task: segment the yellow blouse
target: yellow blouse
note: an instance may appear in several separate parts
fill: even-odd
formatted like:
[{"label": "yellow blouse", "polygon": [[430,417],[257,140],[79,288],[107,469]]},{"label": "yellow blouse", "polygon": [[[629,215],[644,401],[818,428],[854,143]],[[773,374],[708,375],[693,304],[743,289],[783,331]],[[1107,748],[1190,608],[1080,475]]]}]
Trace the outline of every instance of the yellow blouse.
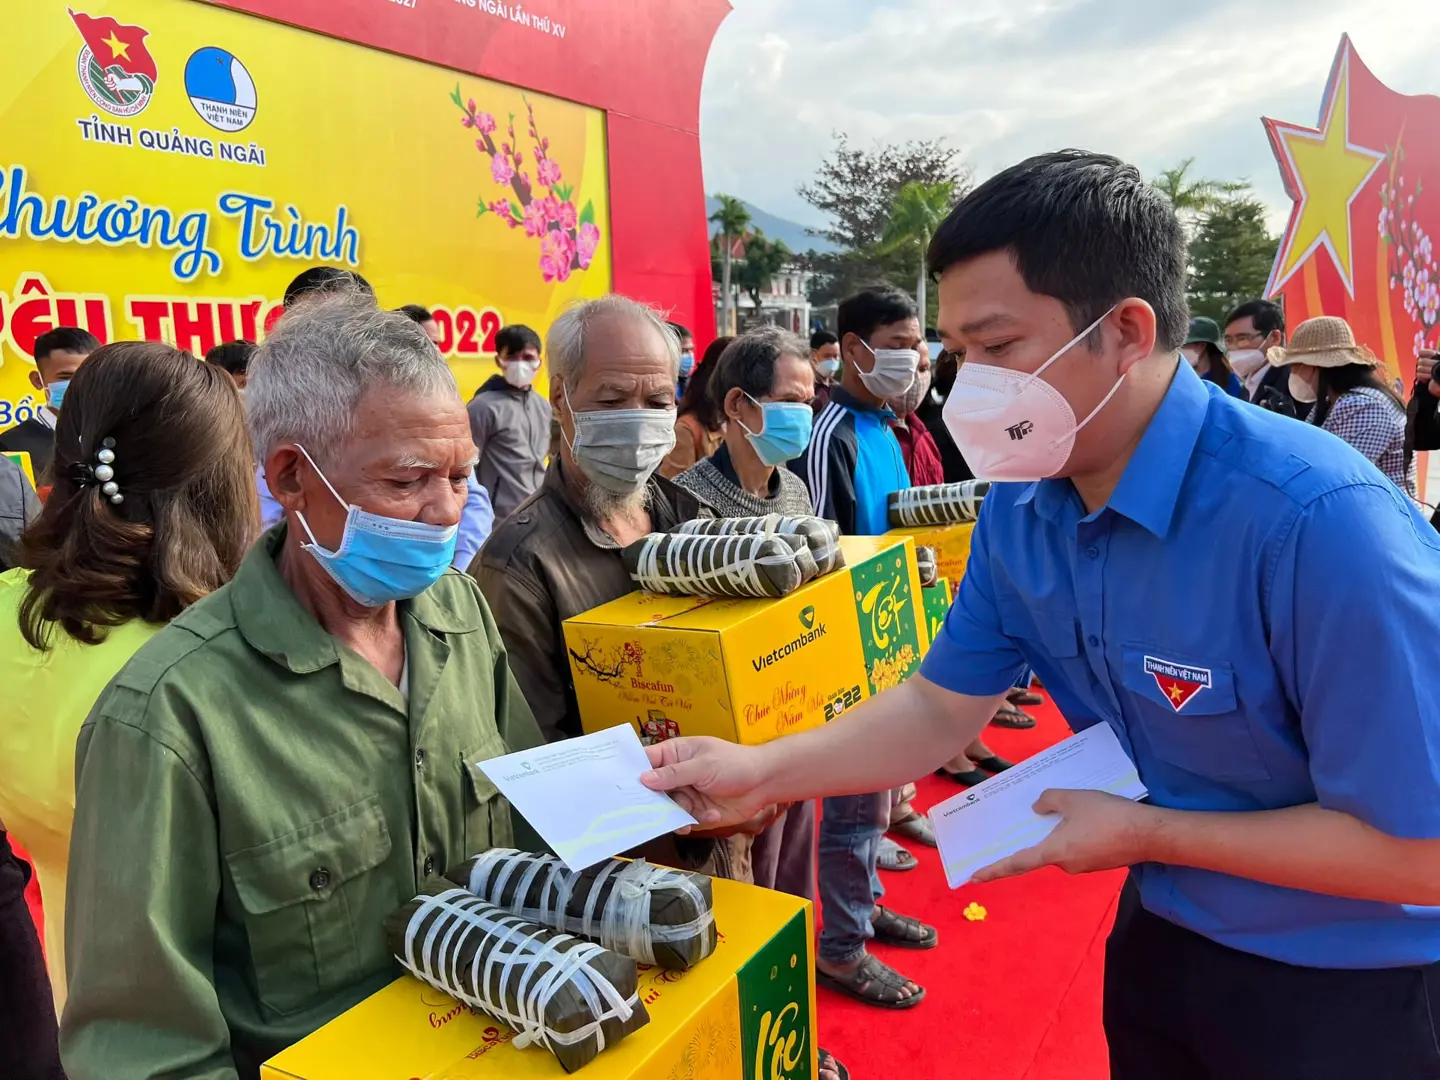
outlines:
[{"label": "yellow blouse", "polygon": [[[35,651],[20,633],[18,614],[27,589],[29,570],[13,570],[0,574],[0,783],[0,822],[32,858],[44,905],[46,957],[58,1016],[66,997],[64,938],[66,875],[75,798],[74,785],[75,747],[80,728],[101,692],[117,672],[160,627],[137,620],[111,629],[103,642],[94,646],[80,644],[55,626],[49,651]],[[118,821],[123,819],[124,808],[116,807]]]}]

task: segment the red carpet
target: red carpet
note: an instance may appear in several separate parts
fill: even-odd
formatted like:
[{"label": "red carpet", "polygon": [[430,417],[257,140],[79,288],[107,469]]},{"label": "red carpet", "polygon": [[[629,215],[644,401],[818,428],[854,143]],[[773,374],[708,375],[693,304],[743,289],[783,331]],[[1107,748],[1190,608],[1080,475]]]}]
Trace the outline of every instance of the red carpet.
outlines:
[{"label": "red carpet", "polygon": [[[1103,950],[1124,872],[1072,877],[1055,870],[951,892],[946,885],[935,850],[907,843],[920,860],[920,868],[902,873],[881,873],[887,892],[885,903],[903,914],[921,917],[939,929],[940,945],[924,953],[876,945],[875,953],[927,989],[925,1001],[909,1011],[880,1010],[821,989],[819,1001],[819,1042],[846,1064],[855,1080],[947,1080],[956,1076],[989,1080],[1104,1080],[1109,1075],[1100,1011]],[[1000,755],[1018,761],[1069,734],[1053,707],[1032,709],[1041,723],[1030,732],[987,729],[984,740]],[[922,811],[959,789],[934,776],[920,782],[918,806]],[[967,921],[961,912],[973,901],[987,909],[984,921]]]}]

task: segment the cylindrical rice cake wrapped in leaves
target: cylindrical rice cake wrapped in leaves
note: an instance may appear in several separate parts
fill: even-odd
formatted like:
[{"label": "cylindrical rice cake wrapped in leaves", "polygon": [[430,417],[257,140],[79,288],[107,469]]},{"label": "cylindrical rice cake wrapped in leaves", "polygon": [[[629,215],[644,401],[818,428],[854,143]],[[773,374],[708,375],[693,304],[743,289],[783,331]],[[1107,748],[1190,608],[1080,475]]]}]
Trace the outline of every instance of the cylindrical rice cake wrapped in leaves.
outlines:
[{"label": "cylindrical rice cake wrapped in leaves", "polygon": [[648,1023],[648,1013],[638,996],[636,962],[590,942],[545,928],[491,905],[465,890],[429,882],[415,898],[385,920],[386,939],[399,962],[416,977],[514,1030],[517,1049],[537,1042],[550,1050],[568,1073],[589,1063],[604,1049]]},{"label": "cylindrical rice cake wrapped in leaves", "polygon": [[923,545],[916,545],[916,552],[917,568],[922,587],[927,587],[935,585],[939,579],[936,548]]},{"label": "cylindrical rice cake wrapped in leaves", "polygon": [[654,533],[631,544],[622,553],[628,573],[643,590],[670,595],[693,595],[738,598],[780,598],[797,589],[803,581],[803,570],[793,546],[782,537],[758,535],[694,535]]},{"label": "cylindrical rice cake wrapped in leaves", "polygon": [[814,516],[789,517],[773,514],[768,516],[693,520],[682,524],[675,531],[685,534],[721,535],[744,534],[792,534],[804,537],[813,555],[820,575],[827,574],[845,565],[839,541],[840,533],[838,523]]},{"label": "cylindrical rice cake wrapped in leaves", "polygon": [[773,537],[787,543],[795,553],[795,559],[801,573],[801,584],[806,583],[814,579],[820,574],[813,555],[806,540],[797,534],[785,533],[775,533]]},{"label": "cylindrical rice cake wrapped in leaves", "polygon": [[990,486],[988,481],[969,480],[958,483],[907,488],[890,493],[888,497],[888,519],[891,527],[920,527],[963,523],[977,520],[981,503]]},{"label": "cylindrical rice cake wrapped in leaves", "polygon": [[586,938],[640,963],[684,971],[711,954],[717,943],[711,878],[648,863],[611,858],[579,872],[570,871],[556,856],[524,853],[514,849],[491,849],[447,871],[445,877],[485,900],[529,921]]}]

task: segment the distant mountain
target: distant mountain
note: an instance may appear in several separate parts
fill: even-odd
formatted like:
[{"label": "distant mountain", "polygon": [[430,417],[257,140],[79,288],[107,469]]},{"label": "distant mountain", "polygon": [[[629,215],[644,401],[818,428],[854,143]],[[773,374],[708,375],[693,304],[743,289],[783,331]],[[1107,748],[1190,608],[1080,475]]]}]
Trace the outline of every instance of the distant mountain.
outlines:
[{"label": "distant mountain", "polygon": [[[823,237],[810,235],[802,225],[773,215],[743,200],[743,204],[751,215],[751,227],[761,230],[767,239],[783,241],[793,252],[802,253],[812,249],[822,253],[836,250],[835,246]],[[715,212],[719,205],[718,199],[707,197],[706,204],[707,217]],[[718,232],[718,227],[713,222],[708,227],[711,236]]]}]

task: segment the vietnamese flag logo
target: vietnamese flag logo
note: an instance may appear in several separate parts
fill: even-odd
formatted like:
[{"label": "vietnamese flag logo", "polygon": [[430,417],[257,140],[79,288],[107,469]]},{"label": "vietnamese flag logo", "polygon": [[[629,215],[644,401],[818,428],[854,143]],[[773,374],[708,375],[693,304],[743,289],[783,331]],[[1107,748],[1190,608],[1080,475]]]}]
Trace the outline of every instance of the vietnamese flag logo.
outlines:
[{"label": "vietnamese flag logo", "polygon": [[137,26],[122,24],[111,16],[97,17],[67,9],[85,43],[78,57],[78,73],[82,87],[96,105],[115,116],[126,117],[137,115],[147,106],[153,94],[159,70],[145,43],[149,31]]},{"label": "vietnamese flag logo", "polygon": [[1144,656],[1144,670],[1154,678],[1167,703],[1178,713],[1201,690],[1210,688],[1212,684],[1212,673],[1210,669],[1186,666],[1148,656]]}]

